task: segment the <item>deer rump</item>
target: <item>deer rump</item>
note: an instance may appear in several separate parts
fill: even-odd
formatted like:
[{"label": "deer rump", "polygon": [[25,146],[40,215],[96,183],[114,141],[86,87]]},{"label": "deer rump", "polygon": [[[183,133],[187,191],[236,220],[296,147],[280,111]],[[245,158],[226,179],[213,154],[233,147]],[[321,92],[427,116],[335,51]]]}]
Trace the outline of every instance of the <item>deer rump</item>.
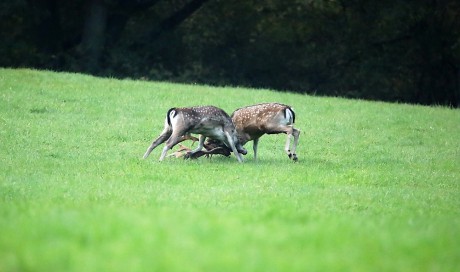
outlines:
[{"label": "deer rump", "polygon": [[[287,133],[287,140],[285,150],[291,160],[297,161],[297,156],[295,152],[299,137],[300,131],[293,127],[295,120],[295,113],[290,106],[278,103],[264,103],[236,109],[231,116],[237,131],[239,142],[243,145],[250,141],[254,140],[254,158],[257,159],[257,147],[259,138],[265,134],[272,134]],[[204,145],[205,149],[190,156],[192,158],[198,158],[205,155],[207,156],[217,154],[229,156],[232,151],[222,143],[216,140],[210,139]],[[290,144],[290,137],[294,135],[294,143],[291,151]]]}]

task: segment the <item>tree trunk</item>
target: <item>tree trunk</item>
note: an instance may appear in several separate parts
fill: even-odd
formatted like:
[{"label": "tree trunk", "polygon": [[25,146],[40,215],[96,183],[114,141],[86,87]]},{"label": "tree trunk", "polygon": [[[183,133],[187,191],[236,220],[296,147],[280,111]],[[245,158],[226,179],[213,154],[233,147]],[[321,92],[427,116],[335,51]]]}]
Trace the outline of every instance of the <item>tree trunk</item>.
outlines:
[{"label": "tree trunk", "polygon": [[162,22],[160,24],[157,28],[152,31],[150,35],[154,40],[156,39],[165,32],[171,31],[179,25],[189,17],[196,11],[205,3],[209,0],[192,0],[181,9],[177,12],[167,18]]},{"label": "tree trunk", "polygon": [[86,72],[93,73],[97,73],[99,70],[100,59],[105,43],[105,33],[108,15],[107,9],[102,0],[90,0],[88,4],[88,8],[83,31],[82,41],[80,47],[80,52],[82,55],[81,62],[81,68]]}]

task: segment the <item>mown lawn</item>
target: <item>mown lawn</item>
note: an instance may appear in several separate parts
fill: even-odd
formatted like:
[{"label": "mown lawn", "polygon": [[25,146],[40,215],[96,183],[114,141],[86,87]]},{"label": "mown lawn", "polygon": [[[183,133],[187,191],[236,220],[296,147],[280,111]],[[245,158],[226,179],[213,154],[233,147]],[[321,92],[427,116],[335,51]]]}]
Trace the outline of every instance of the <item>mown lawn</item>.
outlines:
[{"label": "mown lawn", "polygon": [[[271,91],[98,78],[82,75],[20,69],[0,69],[0,271],[460,271],[460,111],[441,107],[426,107],[309,96]],[[217,105],[229,113],[241,106],[272,101],[291,104],[296,112],[296,127],[302,131],[298,148],[299,163],[289,161],[283,150],[285,135],[264,136],[259,143],[259,162],[253,162],[251,142],[246,147],[249,151],[244,164],[239,164],[234,156],[188,161],[171,158],[158,163],[161,148],[155,149],[147,160],[140,159],[150,143],[162,130],[166,111],[172,106]]]}]

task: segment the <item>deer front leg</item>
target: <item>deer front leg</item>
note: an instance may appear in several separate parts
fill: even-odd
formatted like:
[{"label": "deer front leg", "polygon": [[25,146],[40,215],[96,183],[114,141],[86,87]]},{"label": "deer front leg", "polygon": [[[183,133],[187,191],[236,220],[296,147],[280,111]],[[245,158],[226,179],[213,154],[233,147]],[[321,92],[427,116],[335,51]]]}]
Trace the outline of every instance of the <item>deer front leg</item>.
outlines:
[{"label": "deer front leg", "polygon": [[233,140],[229,132],[226,131],[224,132],[228,142],[232,150],[232,151],[237,158],[240,163],[244,162],[243,161],[243,159],[239,153],[236,148]]},{"label": "deer front leg", "polygon": [[257,160],[257,153],[259,138],[257,138],[253,140],[253,146],[254,156],[254,160]]}]

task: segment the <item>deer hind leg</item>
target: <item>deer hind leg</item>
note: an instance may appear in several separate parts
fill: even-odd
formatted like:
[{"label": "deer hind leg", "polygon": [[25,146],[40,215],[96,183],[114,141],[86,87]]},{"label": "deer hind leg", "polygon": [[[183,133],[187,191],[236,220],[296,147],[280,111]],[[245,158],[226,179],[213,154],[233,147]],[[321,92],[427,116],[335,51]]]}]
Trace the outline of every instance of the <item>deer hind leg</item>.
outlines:
[{"label": "deer hind leg", "polygon": [[[298,143],[300,132],[300,131],[290,126],[290,128],[286,130],[287,137],[285,146],[285,150],[290,159],[294,160],[292,161],[297,161],[298,159],[296,153],[296,148]],[[294,141],[291,150],[291,143],[290,145],[291,140],[291,136],[295,137],[294,138]]]},{"label": "deer hind leg", "polygon": [[284,149],[287,154],[291,159],[292,155],[290,148],[290,139],[291,141],[292,132],[287,132],[287,135],[285,147]]},{"label": "deer hind leg", "polygon": [[167,141],[162,151],[159,161],[163,161],[169,149],[171,149],[177,144],[182,141],[182,136],[186,133],[183,131],[177,131],[179,132],[173,131],[171,135]]},{"label": "deer hind leg", "polygon": [[159,145],[166,141],[171,136],[172,132],[172,131],[169,126],[165,125],[165,127],[163,131],[158,138],[153,141],[146,151],[143,157],[143,159],[146,159],[153,150],[155,148]]},{"label": "deer hind leg", "polygon": [[296,153],[296,148],[298,144],[299,139],[300,131],[294,128],[293,129],[292,134],[294,138],[294,143],[293,143],[291,151],[292,155],[292,159],[295,161],[299,160],[298,159]]}]

